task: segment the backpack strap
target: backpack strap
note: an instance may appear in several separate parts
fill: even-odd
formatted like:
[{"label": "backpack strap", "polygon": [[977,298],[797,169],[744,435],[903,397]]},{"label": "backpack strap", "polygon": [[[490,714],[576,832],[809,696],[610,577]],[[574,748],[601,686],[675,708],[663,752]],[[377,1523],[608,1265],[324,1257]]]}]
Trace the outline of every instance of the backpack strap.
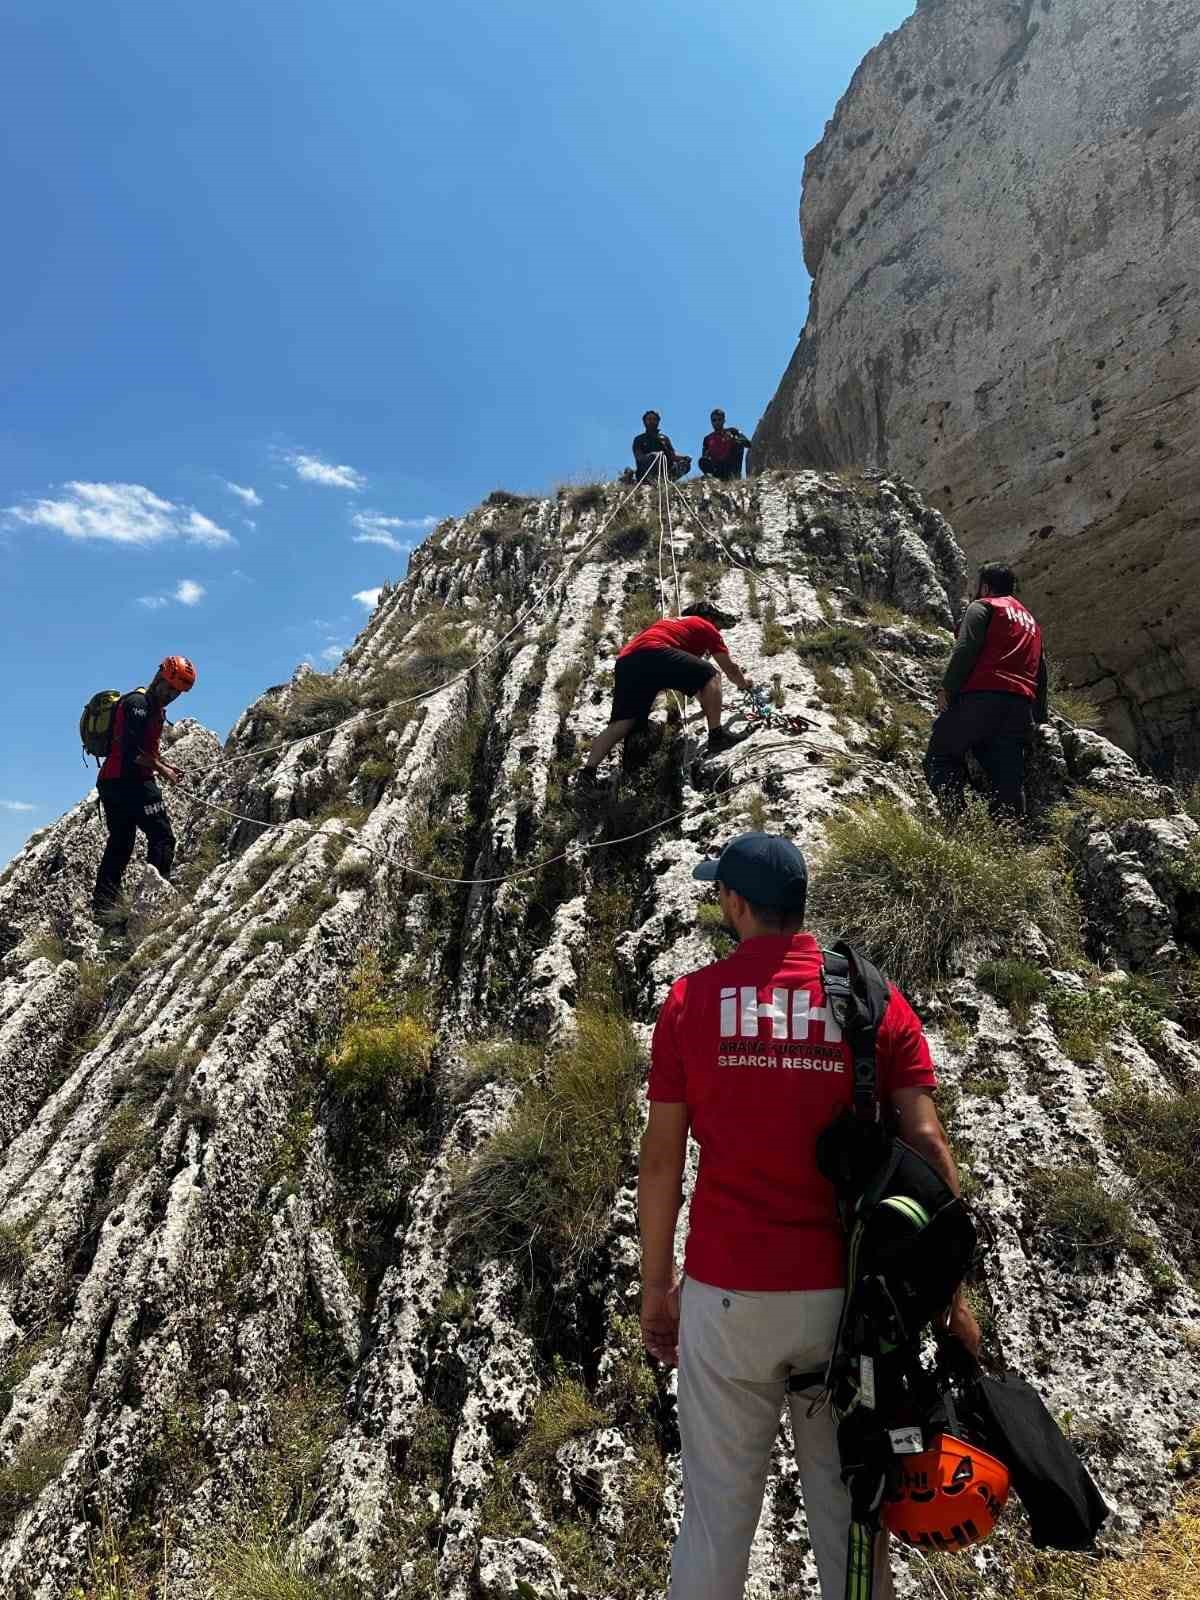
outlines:
[{"label": "backpack strap", "polygon": [[840,940],[829,950],[823,950],[822,983],[831,1012],[851,1049],[853,1061],[853,1100],[855,1116],[862,1122],[877,1123],[881,1118],[876,1059],[877,1032],[890,1001],[890,987],[878,969],[850,944]]}]

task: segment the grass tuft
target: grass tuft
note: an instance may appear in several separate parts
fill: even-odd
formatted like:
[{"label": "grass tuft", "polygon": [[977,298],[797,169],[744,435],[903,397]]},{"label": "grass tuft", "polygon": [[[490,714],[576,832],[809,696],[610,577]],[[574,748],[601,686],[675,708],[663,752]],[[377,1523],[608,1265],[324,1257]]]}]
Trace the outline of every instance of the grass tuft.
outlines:
[{"label": "grass tuft", "polygon": [[1123,1082],[1101,1101],[1100,1109],[1109,1135],[1125,1167],[1153,1203],[1170,1208],[1172,1220],[1166,1230],[1174,1242],[1175,1251],[1193,1276],[1200,1272],[1200,1188],[1195,1179],[1200,1163],[1200,1089],[1178,1094],[1152,1095]]},{"label": "grass tuft", "polygon": [[1011,827],[990,818],[984,805],[972,804],[957,828],[907,810],[892,800],[861,802],[828,822],[828,849],[814,884],[814,908],[827,926],[864,947],[900,985],[926,989],[949,978],[973,948],[1016,940],[1031,919],[1056,943],[1071,946],[1078,934],[1076,902],[1059,849],[1053,844],[1029,848]]},{"label": "grass tuft", "polygon": [[851,626],[835,623],[825,627],[803,632],[795,640],[795,651],[805,659],[849,665],[862,660],[870,651],[861,631]]},{"label": "grass tuft", "polygon": [[400,1005],[389,991],[377,959],[371,954],[362,961],[347,990],[342,1026],[332,1049],[326,1054],[325,1065],[335,1092],[345,1099],[362,1099],[409,1088],[427,1073],[432,1060],[434,1034],[422,1016]]},{"label": "grass tuft", "polygon": [[608,1420],[604,1413],[595,1407],[581,1384],[565,1378],[543,1392],[536,1403],[528,1431],[514,1459],[520,1470],[534,1471],[551,1463],[557,1452],[565,1443],[605,1426]]},{"label": "grass tuft", "polygon": [[1117,1253],[1124,1250],[1144,1257],[1150,1242],[1137,1230],[1128,1200],[1111,1193],[1092,1166],[1081,1165],[1072,1167],[1032,1167],[1027,1174],[1027,1201],[1030,1217],[1040,1231],[1044,1245],[1061,1260],[1081,1265],[1087,1262],[1110,1264]]},{"label": "grass tuft", "polygon": [[982,963],[976,975],[979,985],[1007,1006],[1016,1021],[1023,1024],[1027,1020],[1033,1005],[1045,997],[1050,988],[1050,980],[1035,966],[1021,958],[1006,958]]},{"label": "grass tuft", "polygon": [[612,1199],[627,1167],[637,1119],[637,1098],[642,1076],[642,1055],[630,1025],[618,1013],[596,1006],[579,1006],[576,1037],[549,1061],[544,1077],[531,1083],[509,1126],[492,1137],[460,1179],[454,1199],[456,1239],[481,1255],[527,1254],[542,1269],[577,1263],[592,1253],[603,1236]]}]

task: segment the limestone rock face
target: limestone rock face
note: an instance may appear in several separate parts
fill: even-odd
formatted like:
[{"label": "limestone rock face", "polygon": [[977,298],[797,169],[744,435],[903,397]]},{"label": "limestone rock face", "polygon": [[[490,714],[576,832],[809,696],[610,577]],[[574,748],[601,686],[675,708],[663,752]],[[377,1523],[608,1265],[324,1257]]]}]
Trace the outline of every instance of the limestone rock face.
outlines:
[{"label": "limestone rock face", "polygon": [[[172,791],[181,848],[173,888],[134,864],[129,941],[101,941],[86,914],[101,836],[90,798],[28,844],[0,881],[0,1595],[35,1600],[124,1591],[202,1600],[309,1592],[377,1600],[659,1600],[681,1497],[673,1380],[641,1357],[637,1325],[636,1089],[610,1131],[618,1162],[590,1201],[591,1245],[548,1271],[535,1235],[571,1197],[556,1191],[521,1239],[464,1236],[458,1206],[464,1177],[515,1144],[536,1168],[552,1120],[517,1141],[521,1109],[576,1033],[595,978],[643,1045],[670,982],[718,953],[697,913],[696,858],[752,826],[791,833],[819,868],[832,821],[873,798],[921,814],[923,736],[963,595],[964,559],[947,522],[898,477],[801,472],[682,489],[673,539],[657,523],[654,493],[603,486],[529,502],[503,497],[435,531],[332,676],[301,671],[250,706],[223,747],[195,724],[181,725],[171,751],[206,804]],[[1200,1087],[1195,1019],[1165,1020],[1133,978],[1187,966],[1198,940],[1197,826],[1166,789],[1100,736],[1056,722],[1040,731],[1031,785],[1044,828],[1072,855],[1094,964],[1061,971],[1039,930],[978,955],[1022,958],[1042,985],[1022,1021],[990,994],[973,956],[923,1006],[957,1150],[996,1236],[985,1270],[1006,1355],[1071,1427],[1125,1534],[1169,1508],[1178,1455],[1200,1414],[1200,1308],[1170,1204],[1140,1192],[1102,1108],[1117,1079],[1160,1101]],[[677,604],[702,591],[742,619],[727,634],[734,659],[812,727],[801,739],[761,729],[725,757],[704,760],[696,723],[661,705],[602,814],[581,820],[564,804],[571,771],[608,716],[613,657],[632,629]],[[776,1449],[746,1592],[750,1600],[818,1592],[787,1430]],[[1072,1257],[1032,1204],[1031,1172],[1082,1169],[1136,1211],[1139,1233]],[[347,1019],[374,975],[403,1014],[382,1087],[346,1086]],[[1100,1017],[1106,1050],[1066,1041],[1063,1007],[1078,1034]],[[904,1597],[927,1593],[924,1568],[896,1560]]]},{"label": "limestone rock face", "polygon": [[1200,615],[1191,595],[1200,553],[1200,285],[1194,265],[1200,254],[1200,12],[1192,0],[930,0],[865,58],[805,168],[801,219],[806,263],[814,281],[809,317],[792,360],[754,438],[760,465],[878,465],[913,478],[953,520],[970,557],[1013,561],[1067,676],[1105,705],[1110,733],[1129,751],[1188,769],[1200,758]]}]

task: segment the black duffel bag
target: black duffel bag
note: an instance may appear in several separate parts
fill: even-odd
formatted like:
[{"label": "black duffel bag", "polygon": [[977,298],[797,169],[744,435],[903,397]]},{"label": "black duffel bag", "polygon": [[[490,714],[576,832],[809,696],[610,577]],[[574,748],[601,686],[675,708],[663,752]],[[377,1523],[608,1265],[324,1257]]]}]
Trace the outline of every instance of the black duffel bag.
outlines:
[{"label": "black duffel bag", "polygon": [[961,1404],[981,1445],[1009,1468],[1012,1485],[1029,1517],[1032,1542],[1036,1548],[1076,1551],[1090,1550],[1110,1511],[1071,1443],[1066,1439],[1035,1388],[1011,1373],[996,1379],[977,1370],[963,1387]]}]

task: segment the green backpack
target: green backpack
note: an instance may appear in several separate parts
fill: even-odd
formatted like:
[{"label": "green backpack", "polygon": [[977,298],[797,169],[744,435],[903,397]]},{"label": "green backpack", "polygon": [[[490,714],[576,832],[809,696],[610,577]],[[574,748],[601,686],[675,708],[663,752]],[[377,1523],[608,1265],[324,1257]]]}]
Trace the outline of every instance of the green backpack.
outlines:
[{"label": "green backpack", "polygon": [[79,723],[79,734],[84,753],[101,761],[110,753],[116,708],[122,696],[117,690],[102,690],[93,695],[85,705]]}]

